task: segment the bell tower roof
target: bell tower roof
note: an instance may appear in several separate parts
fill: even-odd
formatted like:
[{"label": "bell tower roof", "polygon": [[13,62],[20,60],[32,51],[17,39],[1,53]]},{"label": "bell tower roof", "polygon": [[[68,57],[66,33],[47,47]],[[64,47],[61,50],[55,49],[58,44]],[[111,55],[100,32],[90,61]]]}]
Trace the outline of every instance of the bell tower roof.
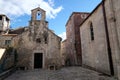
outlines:
[{"label": "bell tower roof", "polygon": [[36,8],[31,10],[32,11],[37,10],[41,10],[45,12],[46,11],[39,7]]},{"label": "bell tower roof", "polygon": [[[31,19],[32,20],[41,20],[45,21],[46,17],[46,11],[42,9],[39,7],[36,8],[31,10],[32,15],[30,16],[32,16]],[[39,17],[39,18],[38,19],[38,17]]]}]

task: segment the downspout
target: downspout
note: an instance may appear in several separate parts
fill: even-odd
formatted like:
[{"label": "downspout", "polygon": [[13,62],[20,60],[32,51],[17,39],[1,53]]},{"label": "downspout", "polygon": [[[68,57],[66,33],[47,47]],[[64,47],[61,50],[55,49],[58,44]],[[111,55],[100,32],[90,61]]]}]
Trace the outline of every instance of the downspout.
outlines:
[{"label": "downspout", "polygon": [[105,27],[106,39],[107,43],[107,47],[108,53],[109,63],[111,75],[114,75],[114,70],[113,65],[112,56],[110,44],[110,41],[108,29],[108,25],[106,16],[105,3],[104,4],[105,0],[102,0],[102,4],[103,14]]}]

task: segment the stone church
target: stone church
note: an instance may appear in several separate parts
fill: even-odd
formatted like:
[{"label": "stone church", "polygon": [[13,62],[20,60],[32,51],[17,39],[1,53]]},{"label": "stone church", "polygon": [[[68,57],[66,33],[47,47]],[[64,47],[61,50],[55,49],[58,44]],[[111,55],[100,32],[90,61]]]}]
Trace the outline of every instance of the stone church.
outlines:
[{"label": "stone church", "polygon": [[12,35],[9,42],[11,44],[8,46],[11,46],[17,50],[17,64],[15,65],[21,69],[28,69],[45,68],[59,68],[61,65],[61,58],[60,54],[61,44],[61,38],[54,33],[53,31],[48,28],[48,22],[46,20],[46,12],[42,9],[39,7],[32,10],[31,11],[31,20],[29,21],[29,25],[25,27],[16,29],[14,30],[9,30],[9,32],[5,34],[8,35]]}]

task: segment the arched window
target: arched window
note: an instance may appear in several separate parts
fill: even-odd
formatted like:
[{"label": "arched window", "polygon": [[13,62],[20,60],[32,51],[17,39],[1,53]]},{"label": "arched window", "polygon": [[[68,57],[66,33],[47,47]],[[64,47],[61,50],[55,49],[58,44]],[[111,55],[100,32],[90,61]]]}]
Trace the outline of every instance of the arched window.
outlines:
[{"label": "arched window", "polygon": [[90,26],[90,31],[91,39],[93,42],[94,38],[94,34],[93,25],[91,21]]},{"label": "arched window", "polygon": [[41,12],[39,11],[37,11],[36,18],[37,20],[41,20]]}]

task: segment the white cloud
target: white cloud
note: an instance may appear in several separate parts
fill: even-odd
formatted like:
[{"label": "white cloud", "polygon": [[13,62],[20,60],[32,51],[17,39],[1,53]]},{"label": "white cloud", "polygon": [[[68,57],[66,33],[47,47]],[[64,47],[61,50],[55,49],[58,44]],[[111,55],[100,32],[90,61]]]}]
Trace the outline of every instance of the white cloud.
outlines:
[{"label": "white cloud", "polygon": [[63,39],[61,40],[64,40],[66,39],[66,32],[64,32],[58,35],[59,36]]},{"label": "white cloud", "polygon": [[52,6],[54,6],[54,0],[48,0],[48,3]]},{"label": "white cloud", "polygon": [[40,7],[46,11],[47,17],[47,18],[51,18],[54,19],[57,15],[63,8],[62,6],[58,6],[57,8],[53,8],[55,7],[54,4],[54,0],[50,0],[46,1],[42,0],[0,0],[0,14],[8,14],[6,15],[11,16],[18,17],[25,14],[30,15],[31,14],[31,10],[39,6],[38,5],[40,5]]}]

